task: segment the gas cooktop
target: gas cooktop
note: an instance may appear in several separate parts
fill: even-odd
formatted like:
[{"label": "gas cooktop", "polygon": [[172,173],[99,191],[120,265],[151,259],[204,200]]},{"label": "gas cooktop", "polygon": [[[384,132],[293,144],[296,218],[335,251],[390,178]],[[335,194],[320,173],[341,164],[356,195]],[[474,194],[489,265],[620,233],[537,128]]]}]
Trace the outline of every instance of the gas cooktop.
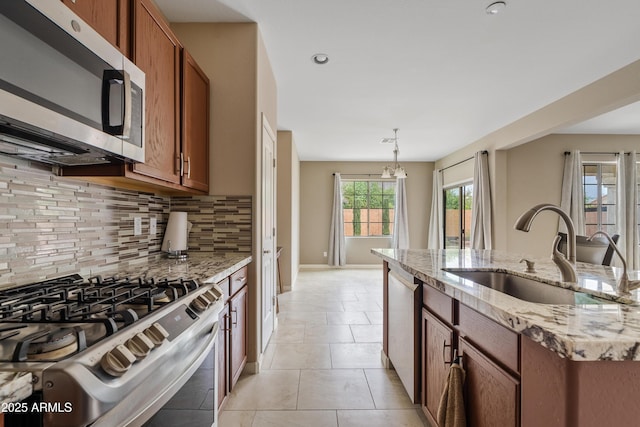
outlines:
[{"label": "gas cooktop", "polygon": [[[0,291],[0,359],[4,370],[32,373],[34,394],[28,399],[52,405],[63,404],[75,409],[68,412],[6,414],[17,425],[42,425],[49,427],[128,425],[132,420],[151,416],[157,404],[170,398],[198,367],[212,349],[217,338],[219,312],[222,308],[222,290],[214,284],[184,278],[172,280],[143,277],[93,277],[86,279],[76,274]],[[28,417],[37,417],[37,423]]]},{"label": "gas cooktop", "polygon": [[180,279],[175,280],[146,278],[112,277],[104,278],[97,276],[86,280],[77,274],[0,291],[0,361],[10,362],[41,361],[57,361],[84,350],[99,341],[136,322],[140,319],[199,288],[197,281]]}]

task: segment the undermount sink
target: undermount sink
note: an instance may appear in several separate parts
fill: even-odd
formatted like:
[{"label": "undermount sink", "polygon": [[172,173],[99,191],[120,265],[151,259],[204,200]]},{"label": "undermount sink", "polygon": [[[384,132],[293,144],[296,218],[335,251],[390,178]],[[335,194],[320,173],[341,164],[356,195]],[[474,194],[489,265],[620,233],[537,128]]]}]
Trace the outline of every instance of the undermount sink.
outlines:
[{"label": "undermount sink", "polygon": [[444,269],[445,272],[504,293],[519,299],[534,303],[549,304],[566,304],[570,305],[583,304],[600,304],[611,303],[611,301],[604,300],[585,293],[578,292],[568,289],[559,287],[532,279],[513,275],[507,272],[496,271],[463,270],[457,269]]}]

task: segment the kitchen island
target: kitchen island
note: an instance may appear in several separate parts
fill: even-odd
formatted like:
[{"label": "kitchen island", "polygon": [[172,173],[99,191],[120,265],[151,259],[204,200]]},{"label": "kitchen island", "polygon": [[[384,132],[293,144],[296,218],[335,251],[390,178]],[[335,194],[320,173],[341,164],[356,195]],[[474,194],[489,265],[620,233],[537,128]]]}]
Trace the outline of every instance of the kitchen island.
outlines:
[{"label": "kitchen island", "polygon": [[[636,425],[640,414],[636,403],[640,395],[640,311],[637,292],[626,298],[616,294],[616,280],[621,271],[614,268],[577,263],[578,285],[560,282],[559,271],[549,259],[534,259],[536,273],[525,273],[525,265],[519,261],[525,256],[497,251],[419,250],[373,249],[373,253],[384,260],[384,354],[389,356],[389,287],[394,275],[410,276],[418,286],[415,294],[417,347],[416,386],[420,387],[423,410],[432,423],[450,361],[459,353],[467,375],[464,395],[468,421],[473,425],[562,426]],[[543,304],[524,301],[458,276],[454,272],[465,270],[500,271],[577,291],[575,304]]]}]

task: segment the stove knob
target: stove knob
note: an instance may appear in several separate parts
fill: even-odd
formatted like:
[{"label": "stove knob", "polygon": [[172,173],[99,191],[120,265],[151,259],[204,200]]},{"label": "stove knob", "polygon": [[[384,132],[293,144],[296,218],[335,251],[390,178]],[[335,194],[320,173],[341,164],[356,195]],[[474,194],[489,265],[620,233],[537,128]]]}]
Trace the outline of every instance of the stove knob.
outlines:
[{"label": "stove knob", "polygon": [[216,300],[218,300],[223,297],[224,293],[221,287],[220,287],[216,284],[214,284],[212,288],[209,292],[214,296]]},{"label": "stove knob", "polygon": [[218,299],[214,293],[210,290],[207,290],[203,295],[211,304],[215,303]]},{"label": "stove knob", "polygon": [[134,336],[125,343],[126,346],[136,358],[137,360],[141,360],[149,354],[150,350],[155,347],[154,343],[146,336],[142,333],[138,333]]},{"label": "stove knob", "polygon": [[165,339],[170,335],[159,323],[155,323],[143,331],[145,336],[149,338],[154,345],[157,346],[161,345]]},{"label": "stove knob", "polygon": [[211,303],[207,298],[202,295],[200,295],[194,299],[190,304],[191,308],[195,310],[196,312],[201,313],[207,309]]},{"label": "stove knob", "polygon": [[118,345],[113,349],[105,354],[101,360],[101,365],[105,372],[110,375],[116,377],[122,376],[132,365],[135,362],[136,358],[124,345]]}]

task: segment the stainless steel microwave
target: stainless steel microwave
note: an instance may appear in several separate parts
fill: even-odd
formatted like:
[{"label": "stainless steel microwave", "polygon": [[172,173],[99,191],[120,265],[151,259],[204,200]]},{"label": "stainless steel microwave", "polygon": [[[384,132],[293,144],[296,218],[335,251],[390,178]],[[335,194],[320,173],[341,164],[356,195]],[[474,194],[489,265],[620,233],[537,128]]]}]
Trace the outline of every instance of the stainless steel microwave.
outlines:
[{"label": "stainless steel microwave", "polygon": [[0,2],[0,154],[19,157],[59,165],[85,165],[126,161],[144,162],[144,101],[145,77],[143,72],[59,0],[11,0]]}]

